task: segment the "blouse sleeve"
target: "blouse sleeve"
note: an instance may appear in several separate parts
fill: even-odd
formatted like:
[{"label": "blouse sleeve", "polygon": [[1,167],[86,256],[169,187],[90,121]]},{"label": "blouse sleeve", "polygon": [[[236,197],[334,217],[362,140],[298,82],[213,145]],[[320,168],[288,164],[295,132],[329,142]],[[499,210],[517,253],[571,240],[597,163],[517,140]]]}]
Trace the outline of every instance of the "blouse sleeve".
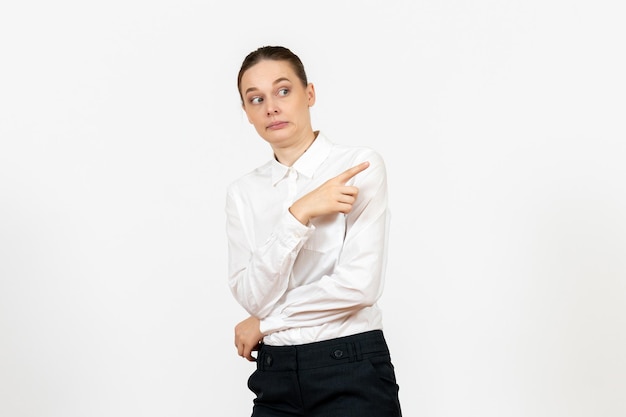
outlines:
[{"label": "blouse sleeve", "polygon": [[298,221],[287,211],[264,244],[253,250],[252,239],[254,235],[251,231],[252,227],[246,220],[243,210],[245,204],[237,187],[232,185],[228,191],[226,201],[226,210],[229,259],[229,287],[236,300],[251,315],[261,318],[267,316],[276,303],[284,294],[288,286],[289,277],[299,250],[306,241],[314,227],[303,225]]}]

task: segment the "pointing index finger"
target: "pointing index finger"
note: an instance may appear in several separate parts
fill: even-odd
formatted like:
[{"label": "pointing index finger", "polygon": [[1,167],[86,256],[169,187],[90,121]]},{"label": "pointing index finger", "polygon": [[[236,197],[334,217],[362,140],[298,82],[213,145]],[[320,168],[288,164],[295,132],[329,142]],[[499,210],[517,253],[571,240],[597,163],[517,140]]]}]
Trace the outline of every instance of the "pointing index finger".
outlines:
[{"label": "pointing index finger", "polygon": [[350,168],[337,176],[336,178],[340,181],[345,184],[348,180],[352,178],[356,175],[364,170],[369,167],[369,163],[370,162],[366,161]]}]

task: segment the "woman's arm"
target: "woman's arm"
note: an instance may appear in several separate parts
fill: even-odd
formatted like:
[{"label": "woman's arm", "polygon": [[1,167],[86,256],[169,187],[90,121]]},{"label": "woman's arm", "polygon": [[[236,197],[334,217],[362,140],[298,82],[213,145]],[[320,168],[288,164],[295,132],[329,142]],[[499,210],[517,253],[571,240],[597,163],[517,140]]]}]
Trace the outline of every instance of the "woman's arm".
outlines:
[{"label": "woman's arm", "polygon": [[264,244],[253,250],[253,242],[254,236],[251,224],[246,223],[246,219],[241,210],[246,204],[241,199],[241,193],[234,187],[230,187],[226,201],[227,231],[229,251],[229,284],[231,291],[238,302],[252,316],[263,317],[268,314],[287,289],[290,274],[299,251],[312,231],[311,227],[304,226],[286,211]]}]

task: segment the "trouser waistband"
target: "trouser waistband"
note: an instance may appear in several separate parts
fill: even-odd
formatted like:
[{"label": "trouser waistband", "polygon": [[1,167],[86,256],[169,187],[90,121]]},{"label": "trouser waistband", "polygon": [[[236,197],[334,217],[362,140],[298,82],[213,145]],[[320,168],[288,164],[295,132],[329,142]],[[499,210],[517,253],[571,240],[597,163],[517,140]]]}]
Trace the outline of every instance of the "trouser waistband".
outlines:
[{"label": "trouser waistband", "polygon": [[267,371],[294,371],[336,365],[361,360],[372,356],[389,355],[389,351],[382,330],[374,330],[366,332],[319,342],[289,346],[272,346],[261,344],[257,359],[257,369]]}]

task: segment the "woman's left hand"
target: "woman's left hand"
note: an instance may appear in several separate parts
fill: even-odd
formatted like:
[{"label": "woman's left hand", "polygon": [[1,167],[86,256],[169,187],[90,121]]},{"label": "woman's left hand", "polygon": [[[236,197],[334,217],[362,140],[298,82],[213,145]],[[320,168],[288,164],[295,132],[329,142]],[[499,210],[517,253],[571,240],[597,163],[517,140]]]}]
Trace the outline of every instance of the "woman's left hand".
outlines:
[{"label": "woman's left hand", "polygon": [[257,351],[264,335],[260,332],[260,320],[255,317],[251,316],[242,321],[235,326],[235,345],[237,348],[239,356],[246,358],[249,361],[256,361],[256,357],[252,356],[252,351]]}]

